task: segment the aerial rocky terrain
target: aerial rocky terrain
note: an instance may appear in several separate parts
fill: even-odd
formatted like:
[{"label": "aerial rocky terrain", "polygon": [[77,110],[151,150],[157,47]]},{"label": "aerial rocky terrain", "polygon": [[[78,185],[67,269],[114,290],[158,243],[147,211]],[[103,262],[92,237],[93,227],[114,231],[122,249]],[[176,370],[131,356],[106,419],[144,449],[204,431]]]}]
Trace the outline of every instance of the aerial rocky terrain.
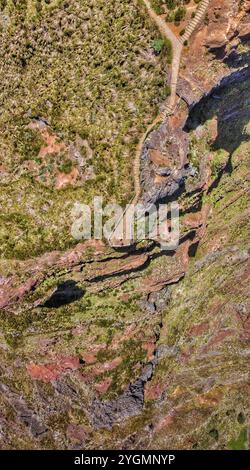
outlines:
[{"label": "aerial rocky terrain", "polygon": [[[114,75],[106,75],[93,43],[88,42],[100,79],[95,90],[82,88],[96,76],[87,74],[89,63],[81,63],[85,81],[78,73],[77,47],[81,48],[77,30],[89,35],[91,11],[84,12],[85,24],[75,25],[73,18],[85,2],[72,1],[72,7],[65,2],[46,13],[44,19],[34,14],[34,23],[27,25],[28,46],[18,24],[23,14],[1,1],[2,15],[1,37],[9,44],[9,34],[20,46],[20,52],[6,48],[1,75],[7,70],[13,78],[6,96],[1,83],[1,130],[0,194],[1,214],[0,310],[0,449],[248,449],[250,433],[249,406],[249,331],[250,327],[249,288],[249,244],[250,70],[249,66],[250,2],[246,0],[211,0],[205,20],[196,30],[184,48],[177,90],[176,111],[147,135],[141,154],[141,201],[145,204],[178,201],[180,208],[180,244],[175,251],[162,251],[158,240],[146,240],[115,249],[102,240],[70,240],[70,219],[62,207],[71,208],[75,201],[90,202],[97,185],[107,199],[114,194],[120,202],[128,202],[133,193],[133,180],[128,181],[138,136],[156,116],[168,94],[164,76],[171,72],[161,54],[155,54],[150,46],[160,35],[149,20],[141,2],[117,2],[113,34],[121,26],[131,44],[128,67],[136,61],[135,70],[122,69],[127,51],[117,38],[117,62]],[[62,41],[66,48],[55,52],[51,44],[57,31],[51,20],[59,22],[66,36]],[[88,108],[88,100],[100,103],[94,118]],[[93,0],[89,7],[98,21],[101,15]],[[136,37],[123,24],[125,4],[127,19]],[[101,23],[100,34],[106,34],[108,25]],[[40,72],[48,65],[47,78]],[[100,46],[105,54],[108,48],[104,42]],[[74,66],[62,68],[63,61]],[[86,128],[80,128],[86,115]],[[101,126],[106,112],[109,118]],[[106,9],[107,2],[97,1]]]}]

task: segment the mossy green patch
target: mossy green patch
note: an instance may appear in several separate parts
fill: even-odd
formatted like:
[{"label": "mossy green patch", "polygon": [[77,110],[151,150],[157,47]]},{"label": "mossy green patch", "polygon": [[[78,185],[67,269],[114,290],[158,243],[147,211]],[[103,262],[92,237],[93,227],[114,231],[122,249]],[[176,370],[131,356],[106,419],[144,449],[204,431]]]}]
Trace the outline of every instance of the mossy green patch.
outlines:
[{"label": "mossy green patch", "polygon": [[247,442],[247,429],[242,429],[238,437],[235,439],[230,440],[228,444],[228,448],[232,450],[247,450],[247,446],[246,448]]}]

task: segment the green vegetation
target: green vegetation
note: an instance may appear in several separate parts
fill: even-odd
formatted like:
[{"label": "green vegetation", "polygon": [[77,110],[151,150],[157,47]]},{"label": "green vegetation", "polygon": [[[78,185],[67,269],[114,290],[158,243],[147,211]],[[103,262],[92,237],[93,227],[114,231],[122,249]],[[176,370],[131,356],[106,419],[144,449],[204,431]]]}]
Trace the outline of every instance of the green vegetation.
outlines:
[{"label": "green vegetation", "polygon": [[[1,164],[5,171],[0,188],[0,201],[5,222],[1,228],[0,239],[1,248],[0,253],[6,257],[27,257],[56,247],[64,248],[74,242],[69,235],[70,211],[75,201],[88,203],[97,192],[102,195],[106,201],[115,200],[120,203],[130,200],[133,193],[133,178],[128,176],[131,172],[135,149],[140,136],[159,110],[159,106],[168,94],[166,66],[171,60],[171,46],[165,42],[158,43],[158,31],[144,13],[140,4],[137,0],[86,1],[19,1],[1,1],[0,8],[6,20],[0,24],[0,50],[2,58],[0,93],[1,101],[4,105],[0,117],[2,160]],[[51,153],[43,157],[39,156],[39,150],[44,143],[38,131],[27,127],[37,116],[49,123],[51,131],[68,147],[80,140],[85,142],[85,147],[80,148],[80,157],[84,159],[87,147],[92,155],[91,161],[92,173],[87,177],[83,176],[77,187],[69,186],[59,192],[55,190],[55,177],[57,170],[68,174],[72,168],[72,163],[65,152]],[[13,218],[18,211],[22,219],[30,221],[24,228]],[[153,53],[152,43],[160,50],[158,55]]]},{"label": "green vegetation", "polygon": [[157,55],[160,54],[162,54],[164,58],[164,60],[166,60],[168,64],[171,64],[173,54],[171,41],[165,38],[164,39],[160,38],[154,40],[152,45],[154,50]]},{"label": "green vegetation", "polygon": [[239,438],[233,439],[231,440],[228,445],[229,449],[234,450],[247,450],[246,443],[247,445],[247,431],[246,429],[242,429],[238,437]]},{"label": "green vegetation", "polygon": [[153,47],[156,53],[160,53],[162,50],[164,46],[164,39],[156,39],[153,43]]},{"label": "green vegetation", "polygon": [[189,3],[190,0],[151,0],[151,3],[152,7],[156,13],[160,15],[162,14],[166,14],[167,12],[167,19],[168,21],[172,21],[178,24],[185,18],[186,14],[186,10],[185,5]]}]

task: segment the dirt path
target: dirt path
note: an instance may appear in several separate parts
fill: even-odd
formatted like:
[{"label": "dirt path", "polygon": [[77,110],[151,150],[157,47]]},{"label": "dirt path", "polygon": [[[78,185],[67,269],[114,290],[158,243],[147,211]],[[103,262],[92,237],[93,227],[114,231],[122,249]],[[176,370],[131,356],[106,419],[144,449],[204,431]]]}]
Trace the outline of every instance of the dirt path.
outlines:
[{"label": "dirt path", "polygon": [[[211,0],[202,0],[197,8],[195,16],[188,25],[184,34],[181,38],[178,38],[168,26],[163,18],[155,13],[149,0],[143,0],[143,2],[151,19],[157,26],[162,36],[171,41],[173,56],[171,68],[171,78],[170,87],[171,91],[168,103],[165,107],[164,111],[160,113],[150,125],[140,139],[136,151],[133,164],[134,188],[135,194],[130,204],[137,205],[141,195],[140,172],[140,165],[141,155],[144,143],[148,135],[154,127],[168,116],[174,113],[176,101],[176,95],[177,85],[180,69],[180,62],[184,43],[188,40],[205,15],[208,7]],[[118,228],[126,213],[126,208],[123,215],[117,224],[109,240],[112,241],[112,236]]]},{"label": "dirt path", "polygon": [[150,17],[157,26],[163,37],[171,41],[172,45],[173,57],[172,63],[171,78],[170,89],[171,87],[171,94],[169,100],[169,106],[171,112],[175,106],[176,90],[179,72],[181,55],[183,47],[182,43],[171,30],[166,23],[165,20],[155,13],[151,6],[150,1],[146,0],[142,0],[147,9],[148,13]]}]

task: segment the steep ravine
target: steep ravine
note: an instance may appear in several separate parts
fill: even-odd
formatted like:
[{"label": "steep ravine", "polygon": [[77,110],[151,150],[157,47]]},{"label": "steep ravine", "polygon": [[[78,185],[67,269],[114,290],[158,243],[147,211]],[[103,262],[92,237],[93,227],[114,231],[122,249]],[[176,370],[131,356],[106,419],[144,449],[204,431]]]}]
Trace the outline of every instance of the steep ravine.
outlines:
[{"label": "steep ravine", "polygon": [[[218,18],[212,14],[217,1],[212,1],[209,24],[201,27],[193,39],[202,43],[200,62],[194,56],[193,41],[187,50],[182,67],[178,93],[181,98],[175,116],[171,116],[148,136],[143,148],[141,177],[144,204],[178,199],[181,211],[181,240],[177,252],[163,252],[156,241],[145,241],[126,248],[114,249],[97,240],[82,242],[66,250],[49,251],[39,256],[23,259],[2,259],[0,283],[1,302],[0,325],[0,448],[37,449],[100,449],[104,448],[143,449],[183,448],[188,449],[246,449],[249,445],[249,285],[249,119],[250,115],[249,90],[250,74],[245,62],[247,42],[245,19],[241,11],[232,25],[230,15],[236,7],[229,1],[220,25],[230,32],[225,44],[211,33],[218,27]],[[211,73],[200,87],[194,86],[205,63],[211,67]],[[191,83],[189,61],[196,63]],[[238,58],[232,60],[233,50]]]},{"label": "steep ravine", "polygon": [[[2,368],[1,380],[2,398],[3,447],[10,446],[15,432],[18,447],[81,447],[84,443],[87,447],[162,448],[224,448],[247,445],[248,415],[248,390],[247,386],[249,313],[247,294],[247,267],[249,263],[247,218],[248,214],[249,152],[246,126],[249,119],[249,74],[243,72],[234,80],[228,80],[209,95],[194,106],[186,122],[186,132],[192,145],[190,156],[194,167],[200,162],[195,175],[189,177],[181,194],[183,238],[179,251],[184,253],[169,256],[159,252],[156,246],[148,244],[138,250],[132,247],[130,253],[107,251],[105,245],[94,243],[84,263],[84,243],[67,254],[49,254],[34,262],[24,262],[15,268],[32,275],[33,281],[38,276],[37,285],[26,285],[35,291],[27,295],[28,289],[19,290],[19,303],[15,296],[5,309],[1,319],[5,334],[1,342]],[[102,289],[106,312],[99,293]],[[190,255],[189,269],[185,260]],[[225,150],[220,143],[228,142]],[[63,284],[58,279],[71,280]],[[137,295],[131,296],[131,287]],[[207,174],[209,179],[200,182]],[[52,286],[61,284],[57,290]],[[25,366],[28,374],[23,375]]]},{"label": "steep ravine", "polygon": [[[201,241],[190,244],[190,255],[193,259],[184,279],[179,281],[160,292],[156,304],[154,295],[148,295],[148,302],[162,312],[162,305],[157,305],[161,298],[164,305],[161,327],[153,359],[145,366],[140,377],[114,402],[95,402],[93,410],[94,424],[98,427],[109,428],[129,417],[143,415],[143,426],[139,435],[135,419],[135,434],[131,434],[125,445],[154,448],[244,448],[248,447],[249,403],[248,383],[249,305],[247,279],[249,272],[249,240],[247,222],[249,195],[249,135],[243,132],[249,122],[249,94],[250,70],[245,69],[225,79],[194,106],[187,119],[186,132],[196,136],[196,150],[200,157],[200,168],[204,163],[201,159],[207,159],[208,155],[202,155],[201,150],[210,143],[210,160],[214,161],[209,181],[185,193],[187,200],[194,192],[198,193],[199,202],[189,207],[186,217],[190,224],[198,223],[204,206],[209,206],[209,217],[206,230]],[[211,134],[215,128],[215,119],[219,124],[216,138],[212,143]],[[150,142],[163,142],[155,137],[156,130],[146,144],[150,149]],[[232,286],[237,281],[237,288]]]}]

